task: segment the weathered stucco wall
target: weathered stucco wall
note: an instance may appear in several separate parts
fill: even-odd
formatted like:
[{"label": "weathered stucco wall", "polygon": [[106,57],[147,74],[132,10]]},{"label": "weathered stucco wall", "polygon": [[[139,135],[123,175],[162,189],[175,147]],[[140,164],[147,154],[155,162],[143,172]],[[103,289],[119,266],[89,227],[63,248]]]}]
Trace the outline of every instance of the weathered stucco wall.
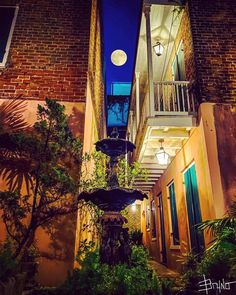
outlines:
[{"label": "weathered stucco wall", "polygon": [[[61,284],[65,279],[69,270],[73,270],[75,251],[75,241],[77,214],[72,214],[61,218],[53,223],[50,227],[44,229],[39,228],[36,233],[36,237],[37,245],[41,254],[39,261],[39,272],[36,279],[43,284],[51,286]],[[78,137],[83,141],[85,113],[85,103],[64,102],[66,113],[69,117],[70,126],[74,135]],[[26,111],[24,113],[25,120],[31,125],[37,120],[37,114],[36,116],[38,102],[30,100],[31,101],[26,101],[27,105]],[[0,217],[0,242],[4,241],[6,237],[6,231]],[[7,187],[5,183],[0,178],[0,189],[4,191]],[[22,188],[22,193],[26,192],[24,185]],[[40,104],[42,105],[45,103],[40,100]],[[4,101],[0,99],[0,103]]]},{"label": "weathered stucco wall", "polygon": [[226,208],[231,204],[234,199],[235,202],[236,192],[236,104],[215,104],[213,109],[214,111],[214,116],[216,131],[217,141],[217,145],[221,175],[221,179],[223,186],[224,197]]},{"label": "weathered stucco wall", "polygon": [[[202,220],[210,219],[223,216],[226,210],[225,199],[223,192],[221,181],[222,175],[220,169],[218,152],[217,151],[217,129],[213,112],[214,104],[206,103],[200,105],[199,126],[194,129],[191,134],[189,139],[183,142],[183,146],[162,176],[154,186],[148,201],[145,201],[142,206],[142,229],[144,232],[144,242],[148,247],[151,255],[160,261],[161,240],[160,219],[158,204],[159,206],[157,195],[162,192],[165,226],[165,234],[167,254],[167,261],[168,267],[178,270],[181,270],[181,262],[179,261],[180,255],[190,250],[190,242],[188,221],[186,203],[186,198],[183,174],[186,169],[193,163],[195,163]],[[168,192],[168,185],[174,180],[180,241],[180,247],[173,247],[171,244],[170,219]],[[155,202],[157,214],[156,220],[157,230],[157,238],[153,240],[151,236],[152,226],[152,222],[150,231],[146,231],[146,206],[153,198]],[[211,239],[209,235],[205,235],[205,241],[207,245]]]}]

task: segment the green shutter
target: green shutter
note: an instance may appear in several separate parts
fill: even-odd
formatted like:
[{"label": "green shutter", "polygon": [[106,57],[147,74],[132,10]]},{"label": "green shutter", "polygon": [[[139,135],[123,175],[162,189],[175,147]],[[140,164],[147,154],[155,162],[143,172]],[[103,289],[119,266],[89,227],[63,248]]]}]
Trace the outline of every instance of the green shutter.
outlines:
[{"label": "green shutter", "polygon": [[171,219],[173,235],[173,244],[175,245],[179,245],[179,237],[178,220],[177,213],[176,202],[174,186],[174,183],[172,183],[169,187],[170,206],[171,215]]},{"label": "green shutter", "polygon": [[197,252],[200,252],[204,250],[204,242],[203,233],[199,232],[195,225],[199,224],[202,221],[200,208],[198,190],[196,174],[195,165],[193,165],[185,172],[184,177],[185,184],[186,190],[186,194],[187,208],[189,224],[190,234],[191,245],[193,250]]}]

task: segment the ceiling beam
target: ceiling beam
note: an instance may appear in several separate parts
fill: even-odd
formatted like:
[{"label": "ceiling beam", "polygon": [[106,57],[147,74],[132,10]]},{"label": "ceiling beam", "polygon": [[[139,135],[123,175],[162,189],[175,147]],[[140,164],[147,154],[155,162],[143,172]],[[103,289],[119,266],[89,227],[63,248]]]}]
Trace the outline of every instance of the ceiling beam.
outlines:
[{"label": "ceiling beam", "polygon": [[157,173],[159,172],[159,173],[163,174],[165,170],[165,167],[164,169],[159,167],[158,168],[158,164],[150,163],[142,163],[141,166],[142,168],[154,171]]},{"label": "ceiling beam", "polygon": [[138,181],[133,183],[135,183],[135,185],[153,185],[157,182],[153,181],[150,181],[142,182]]},{"label": "ceiling beam", "polygon": [[183,130],[184,129],[180,130],[177,129],[173,130],[169,129],[169,130],[165,132],[164,130],[156,129],[152,129],[152,131],[148,139],[153,139],[168,138],[185,139],[189,138],[189,131]]}]

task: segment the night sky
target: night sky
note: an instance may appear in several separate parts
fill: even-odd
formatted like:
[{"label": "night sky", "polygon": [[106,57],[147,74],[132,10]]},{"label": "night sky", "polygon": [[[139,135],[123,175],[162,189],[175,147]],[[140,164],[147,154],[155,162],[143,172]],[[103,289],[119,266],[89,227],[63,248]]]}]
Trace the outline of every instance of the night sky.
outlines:
[{"label": "night sky", "polygon": [[[106,95],[111,94],[111,82],[132,82],[137,42],[142,0],[102,0],[102,28],[104,48],[104,69],[105,75]],[[120,49],[126,52],[127,56],[127,61],[124,65],[119,67],[112,64],[110,57],[112,53],[115,49]],[[119,125],[119,122],[115,117],[108,113],[108,120],[110,124]],[[121,121],[120,125],[122,125]]]}]

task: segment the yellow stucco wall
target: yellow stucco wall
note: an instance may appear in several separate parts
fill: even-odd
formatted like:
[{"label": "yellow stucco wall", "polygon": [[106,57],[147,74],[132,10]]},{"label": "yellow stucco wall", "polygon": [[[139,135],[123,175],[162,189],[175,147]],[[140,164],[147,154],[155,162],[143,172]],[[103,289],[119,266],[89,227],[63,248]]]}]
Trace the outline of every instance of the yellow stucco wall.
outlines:
[{"label": "yellow stucco wall", "polygon": [[[142,229],[144,233],[144,241],[153,257],[160,261],[161,240],[160,233],[160,217],[158,213],[158,201],[157,194],[162,193],[164,211],[165,229],[165,234],[167,254],[167,263],[169,268],[180,270],[181,268],[180,256],[190,250],[190,243],[185,190],[183,174],[186,169],[193,163],[195,163],[198,186],[199,198],[202,220],[210,219],[223,216],[226,209],[222,187],[220,169],[218,158],[217,142],[214,113],[214,104],[204,103],[200,105],[199,116],[199,125],[191,133],[189,139],[184,142],[182,148],[177,154],[162,176],[154,186],[151,192],[149,199],[142,204]],[[168,185],[174,180],[178,220],[180,243],[180,247],[173,247],[171,243],[169,202],[168,197]],[[153,199],[155,200],[157,215],[156,221],[157,227],[157,239],[152,241],[151,234],[151,230],[146,232],[146,204]],[[205,235],[205,242],[207,246],[211,239],[210,235]]]},{"label": "yellow stucco wall", "polygon": [[[68,216],[61,218],[59,222],[55,222],[51,227],[57,240],[56,242],[51,239],[49,234],[41,228],[37,230],[36,237],[37,245],[42,256],[39,260],[39,272],[36,278],[42,283],[48,285],[56,285],[62,283],[67,276],[67,272],[73,268],[74,258],[74,249],[76,225],[76,213]],[[69,125],[74,135],[83,141],[85,114],[85,103],[79,102],[61,102],[61,104],[65,105],[65,111],[69,118]],[[38,104],[43,105],[43,101],[38,102],[30,100],[25,100],[27,106],[25,111],[23,114],[26,121],[32,126],[37,119],[37,108]],[[0,242],[6,238],[5,228],[2,222],[0,222]],[[0,188],[4,191],[7,187],[4,181],[0,179]],[[26,192],[24,185],[22,188],[22,193]],[[49,276],[48,273],[54,274]],[[5,100],[1,100],[0,103],[1,103]]]}]

